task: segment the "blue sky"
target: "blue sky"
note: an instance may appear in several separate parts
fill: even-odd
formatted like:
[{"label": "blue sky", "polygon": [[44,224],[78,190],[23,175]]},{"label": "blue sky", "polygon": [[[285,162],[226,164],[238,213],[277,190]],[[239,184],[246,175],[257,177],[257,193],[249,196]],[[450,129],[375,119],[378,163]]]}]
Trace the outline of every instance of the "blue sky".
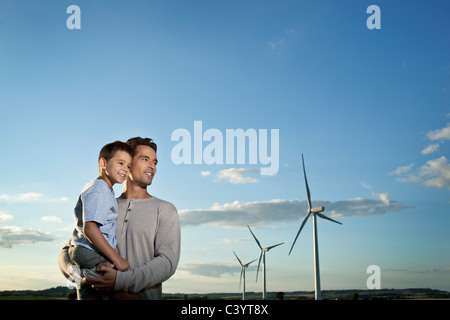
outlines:
[{"label": "blue sky", "polygon": [[[321,219],[318,223],[322,289],[366,289],[367,266],[378,265],[381,270],[381,288],[428,287],[450,291],[449,217],[450,166],[448,162],[450,139],[450,23],[447,17],[450,7],[447,1],[434,1],[432,6],[424,1],[127,1],[6,1],[0,3],[0,106],[2,113],[0,130],[3,171],[0,188],[0,290],[46,288],[66,283],[56,267],[56,256],[73,229],[73,205],[85,183],[96,177],[98,152],[105,143],[137,136],[151,137],[158,143],[158,171],[149,193],[176,204],[182,225],[182,255],[177,272],[164,286],[165,292],[238,292],[240,267],[233,254],[233,249],[244,263],[259,257],[259,250],[246,227],[248,223],[264,246],[287,241],[267,254],[267,291],[313,290],[312,222],[305,226],[291,255],[287,254],[306,211],[301,157],[303,153],[314,206],[325,205],[325,214],[344,223],[340,226]],[[279,171],[272,177],[258,174],[262,162],[237,164],[174,164],[170,154],[178,142],[170,140],[173,131],[182,128],[194,135],[194,121],[202,121],[203,132],[215,128],[225,137],[226,129],[279,129]],[[67,29],[67,6],[74,4],[81,8],[81,29]],[[367,29],[368,6],[377,4],[381,10],[381,29]],[[247,271],[247,291],[261,291],[261,282],[255,283],[256,267],[254,263]],[[115,186],[117,196],[121,191],[120,185]]]}]

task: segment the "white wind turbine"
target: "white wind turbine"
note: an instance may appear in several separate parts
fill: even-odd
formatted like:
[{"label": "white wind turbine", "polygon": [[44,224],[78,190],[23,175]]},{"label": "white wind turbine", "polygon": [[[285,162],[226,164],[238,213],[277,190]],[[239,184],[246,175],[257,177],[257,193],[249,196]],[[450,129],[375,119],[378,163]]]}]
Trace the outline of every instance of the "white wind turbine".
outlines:
[{"label": "white wind turbine", "polygon": [[243,280],[243,287],[242,296],[242,300],[245,300],[245,270],[249,265],[255,261],[257,260],[255,259],[253,260],[244,265],[234,251],[233,252],[240,264],[242,268],[241,271],[240,278],[240,282],[239,286],[241,286],[242,278]]},{"label": "white wind turbine", "polygon": [[323,206],[319,207],[312,207],[311,203],[311,199],[310,192],[307,181],[304,162],[303,153],[302,155],[303,170],[306,188],[308,207],[308,212],[301,225],[289,252],[289,256],[301,231],[309,217],[312,212],[313,216],[313,228],[314,250],[314,264],[315,286],[315,300],[321,300],[320,274],[319,265],[318,240],[316,218],[317,216],[324,219],[329,220],[336,223],[343,224],[326,216],[320,213],[326,209]]},{"label": "white wind turbine", "polygon": [[265,254],[271,249],[278,246],[283,244],[287,242],[284,242],[274,245],[264,248],[263,248],[258,240],[251,230],[249,226],[247,226],[255,240],[261,251],[258,264],[257,271],[256,280],[257,282],[261,259],[263,260],[263,281],[262,279],[263,287],[263,294],[262,298],[265,299],[266,295],[266,271]]}]

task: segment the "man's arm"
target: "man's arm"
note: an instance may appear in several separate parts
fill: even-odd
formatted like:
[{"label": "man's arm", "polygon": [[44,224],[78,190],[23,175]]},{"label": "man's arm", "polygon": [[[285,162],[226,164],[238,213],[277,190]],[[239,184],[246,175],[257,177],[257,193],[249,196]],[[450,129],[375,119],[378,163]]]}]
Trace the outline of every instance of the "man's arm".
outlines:
[{"label": "man's arm", "polygon": [[172,204],[164,208],[165,212],[161,214],[161,218],[157,234],[155,240],[155,258],[148,262],[131,270],[123,272],[118,271],[115,280],[114,291],[138,292],[145,288],[153,286],[163,282],[171,277],[175,272],[179,261],[180,253],[181,233],[179,219],[177,211]]}]

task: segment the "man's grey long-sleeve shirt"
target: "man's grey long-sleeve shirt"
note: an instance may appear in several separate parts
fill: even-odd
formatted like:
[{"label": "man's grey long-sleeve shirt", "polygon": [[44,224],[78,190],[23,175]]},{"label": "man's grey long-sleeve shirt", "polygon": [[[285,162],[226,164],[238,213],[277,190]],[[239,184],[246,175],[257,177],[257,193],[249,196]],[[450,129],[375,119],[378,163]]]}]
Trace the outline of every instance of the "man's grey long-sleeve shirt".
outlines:
[{"label": "man's grey long-sleeve shirt", "polygon": [[180,250],[181,234],[178,213],[175,207],[170,203],[155,197],[144,199],[117,199],[119,212],[116,222],[117,248],[118,253],[130,263],[131,270],[123,272],[119,271],[117,273],[114,291],[120,291],[137,293],[140,299],[162,299],[162,283],[174,274],[180,258]]}]

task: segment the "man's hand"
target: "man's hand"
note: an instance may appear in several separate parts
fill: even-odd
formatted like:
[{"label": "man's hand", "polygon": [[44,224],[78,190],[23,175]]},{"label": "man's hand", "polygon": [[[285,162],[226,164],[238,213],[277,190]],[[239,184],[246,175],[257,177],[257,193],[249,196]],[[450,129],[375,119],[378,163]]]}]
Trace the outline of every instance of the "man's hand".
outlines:
[{"label": "man's hand", "polygon": [[85,277],[85,281],[89,284],[91,284],[94,289],[97,290],[108,291],[112,291],[114,287],[117,273],[117,271],[112,264],[107,262],[97,265],[97,271],[101,276],[98,278]]}]

